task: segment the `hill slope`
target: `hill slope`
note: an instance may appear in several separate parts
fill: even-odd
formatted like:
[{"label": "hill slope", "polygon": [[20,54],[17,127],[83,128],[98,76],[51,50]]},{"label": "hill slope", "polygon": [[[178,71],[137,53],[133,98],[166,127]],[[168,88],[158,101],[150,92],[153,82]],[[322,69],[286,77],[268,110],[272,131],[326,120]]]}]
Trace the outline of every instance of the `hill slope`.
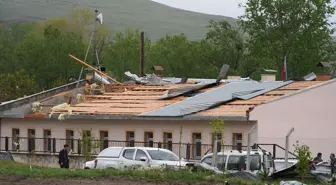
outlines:
[{"label": "hill slope", "polygon": [[91,8],[94,10],[96,7],[104,16],[104,24],[106,24],[115,31],[124,31],[126,27],[133,28],[138,28],[146,32],[146,35],[152,39],[156,39],[167,34],[175,34],[184,33],[191,39],[198,39],[203,38],[207,30],[206,26],[209,20],[221,20],[225,19],[234,25],[236,24],[236,20],[232,18],[220,16],[209,15],[187,11],[169,7],[149,0],[6,0],[4,1],[0,1],[0,20],[43,20],[52,17],[66,16],[71,8],[79,7]]}]

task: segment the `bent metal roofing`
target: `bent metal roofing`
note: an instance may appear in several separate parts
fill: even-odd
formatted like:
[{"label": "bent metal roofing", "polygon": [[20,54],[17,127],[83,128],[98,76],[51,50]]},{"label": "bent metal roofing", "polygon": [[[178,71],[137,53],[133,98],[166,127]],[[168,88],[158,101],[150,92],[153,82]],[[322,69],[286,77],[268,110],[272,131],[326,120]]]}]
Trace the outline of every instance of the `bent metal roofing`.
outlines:
[{"label": "bent metal roofing", "polygon": [[[80,103],[71,105],[69,109],[65,108],[54,112],[46,111],[26,115],[25,118],[49,118],[47,117],[57,118],[57,115],[66,114],[66,119],[149,119],[158,119],[150,116],[143,116],[151,112],[154,112],[169,106],[187,101],[198,96],[196,95],[190,98],[186,95],[182,95],[169,99],[160,99],[163,95],[167,94],[170,89],[185,87],[189,87],[194,84],[186,84],[152,85],[133,85],[133,87],[124,92],[108,92],[101,95],[86,95],[84,101]],[[182,115],[176,114],[171,116],[163,114],[160,119],[183,119],[213,119],[213,117],[222,117],[226,119],[242,118],[246,116],[246,111],[250,108],[264,103],[264,102],[277,99],[284,95],[290,94],[305,88],[322,83],[322,81],[298,81],[300,82],[284,83],[277,82],[279,86],[265,92],[263,88],[239,88],[240,93],[236,94],[234,98],[227,101],[220,102],[214,106],[209,106],[207,110],[191,111],[190,115]],[[223,89],[230,87],[230,83],[221,82],[218,86],[205,88],[198,91],[197,93],[201,93],[199,96],[203,96],[212,91]],[[258,93],[259,90],[262,94],[256,94],[255,97],[248,97],[248,90],[251,93]],[[221,96],[224,95],[220,93],[215,96]],[[236,83],[247,83],[245,82],[233,82]],[[260,82],[252,82],[256,83]]]}]

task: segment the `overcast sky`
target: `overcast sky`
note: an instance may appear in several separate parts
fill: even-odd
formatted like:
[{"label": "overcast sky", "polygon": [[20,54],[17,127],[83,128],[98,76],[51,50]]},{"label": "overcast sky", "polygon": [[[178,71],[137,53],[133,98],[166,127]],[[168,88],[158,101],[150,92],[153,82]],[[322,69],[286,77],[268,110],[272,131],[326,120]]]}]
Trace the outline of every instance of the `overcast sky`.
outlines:
[{"label": "overcast sky", "polygon": [[193,11],[202,13],[220,15],[232,17],[236,18],[244,13],[244,12],[243,8],[238,8],[238,4],[246,2],[246,0],[153,0],[153,1],[177,8]]},{"label": "overcast sky", "polygon": [[[231,17],[236,18],[244,13],[244,9],[238,7],[239,2],[240,3],[244,3],[248,0],[151,0],[153,1],[164,4],[169,6],[186,10],[192,11],[209,14],[228,16]],[[336,16],[335,15],[331,18],[332,22],[336,20]],[[335,7],[335,3],[333,3],[334,5]]]}]

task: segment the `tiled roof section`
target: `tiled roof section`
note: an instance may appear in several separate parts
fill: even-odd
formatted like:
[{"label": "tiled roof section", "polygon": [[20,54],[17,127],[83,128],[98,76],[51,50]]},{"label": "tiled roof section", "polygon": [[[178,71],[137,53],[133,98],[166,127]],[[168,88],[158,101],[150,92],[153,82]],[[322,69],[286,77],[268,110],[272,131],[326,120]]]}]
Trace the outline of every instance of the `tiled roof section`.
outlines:
[{"label": "tiled roof section", "polygon": [[[133,87],[124,92],[109,92],[102,95],[86,95],[85,99],[82,103],[71,105],[71,110],[73,114],[90,115],[137,115],[155,110],[167,105],[189,98],[185,96],[181,96],[167,100],[162,100],[158,98],[167,93],[169,89],[190,86],[194,84],[176,84],[156,86],[144,85],[138,85],[132,84]],[[258,105],[270,100],[274,100],[284,95],[296,92],[301,89],[306,88],[321,83],[321,81],[302,81],[298,82],[295,82],[251,99],[247,100],[235,100],[209,110],[208,110],[189,115],[192,116],[246,116],[246,111],[250,107]],[[208,91],[218,87],[218,86],[200,90],[202,92]],[[63,111],[53,112],[53,114],[62,113],[68,113],[68,109]],[[29,117],[37,116],[42,117],[41,112],[34,115],[26,115]],[[226,85],[225,83],[221,83],[220,86]],[[46,114],[51,112],[45,112]]]},{"label": "tiled roof section", "polygon": [[295,82],[280,88],[276,90],[271,91],[262,95],[258,96],[248,100],[235,100],[233,101],[212,109],[205,111],[200,112],[194,115],[201,116],[246,116],[246,111],[251,107],[253,107],[262,104],[267,101],[274,100],[284,95],[288,94],[293,93],[301,89],[316,85],[323,82],[324,81],[298,81],[300,82]]}]

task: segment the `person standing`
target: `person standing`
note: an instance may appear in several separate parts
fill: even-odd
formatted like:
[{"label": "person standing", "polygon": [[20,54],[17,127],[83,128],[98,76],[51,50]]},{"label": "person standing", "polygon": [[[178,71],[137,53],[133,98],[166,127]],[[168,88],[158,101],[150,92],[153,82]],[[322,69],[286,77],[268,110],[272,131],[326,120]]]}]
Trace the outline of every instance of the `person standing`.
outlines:
[{"label": "person standing", "polygon": [[68,144],[65,144],[64,146],[64,150],[63,148],[59,153],[59,164],[61,168],[65,168],[68,169],[69,167],[69,161],[68,154],[69,148]]},{"label": "person standing", "polygon": [[330,157],[330,161],[331,173],[332,177],[334,175],[335,169],[334,170],[336,162],[335,154],[333,153],[331,153]]},{"label": "person standing", "polygon": [[315,158],[314,157],[313,162],[315,165],[321,162],[323,162],[322,155],[323,154],[319,152]]}]

